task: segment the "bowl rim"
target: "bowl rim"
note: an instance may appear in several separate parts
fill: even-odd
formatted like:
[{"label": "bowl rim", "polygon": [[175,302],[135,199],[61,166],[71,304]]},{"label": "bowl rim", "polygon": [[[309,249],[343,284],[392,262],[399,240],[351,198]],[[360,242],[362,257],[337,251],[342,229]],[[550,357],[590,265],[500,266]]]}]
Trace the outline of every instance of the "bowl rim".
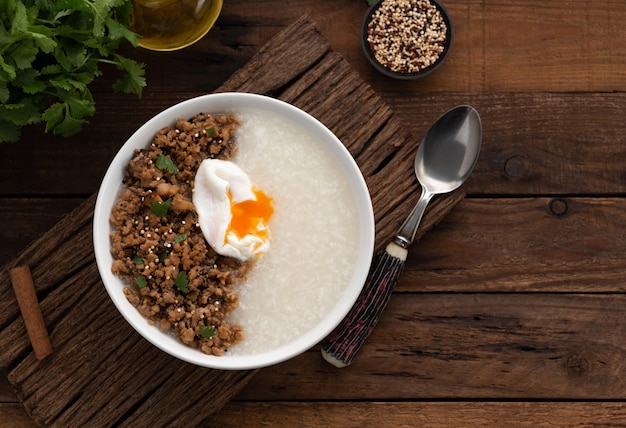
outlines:
[{"label": "bowl rim", "polygon": [[[313,347],[334,330],[347,314],[357,299],[366,280],[372,260],[375,236],[374,214],[370,195],[363,175],[349,151],[329,129],[313,116],[286,102],[264,95],[239,92],[225,92],[199,96],[185,100],[165,109],[148,120],[129,137],[112,160],[101,183],[96,200],[93,221],[93,240],[95,257],[99,273],[108,295],[117,309],[134,330],[158,348],[176,358],[200,366],[216,369],[235,370],[254,369],[273,365],[294,357]],[[337,159],[350,181],[357,204],[360,240],[357,258],[349,285],[326,317],[320,323],[292,342],[272,350],[251,355],[212,356],[185,345],[172,336],[151,325],[128,301],[123,293],[125,286],[119,277],[112,274],[111,269],[113,258],[110,252],[110,234],[112,230],[109,220],[112,207],[118,196],[122,185],[123,171],[135,149],[147,147],[157,131],[163,127],[173,125],[178,117],[191,117],[200,112],[227,112],[238,108],[258,108],[275,112],[296,121],[318,137]]]},{"label": "bowl rim", "polygon": [[380,7],[384,0],[379,0],[369,7],[362,22],[361,29],[361,46],[366,58],[375,69],[384,75],[395,79],[404,80],[414,80],[426,77],[441,67],[446,61],[452,46],[454,35],[454,28],[451,16],[447,10],[439,0],[427,0],[431,3],[439,10],[447,26],[446,37],[446,41],[444,45],[444,50],[435,63],[422,70],[412,73],[402,73],[396,72],[382,65],[374,56],[367,41],[368,29],[368,25],[372,18],[373,13]]}]

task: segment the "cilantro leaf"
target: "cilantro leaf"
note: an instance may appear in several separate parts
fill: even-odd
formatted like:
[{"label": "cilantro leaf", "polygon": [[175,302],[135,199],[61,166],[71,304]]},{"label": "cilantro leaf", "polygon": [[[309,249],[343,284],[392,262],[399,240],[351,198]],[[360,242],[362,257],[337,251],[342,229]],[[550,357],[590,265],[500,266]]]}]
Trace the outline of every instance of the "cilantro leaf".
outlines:
[{"label": "cilantro leaf", "polygon": [[182,292],[185,293],[189,293],[188,284],[187,272],[185,271],[180,271],[177,276],[175,283],[176,287]]},{"label": "cilantro leaf", "polygon": [[207,339],[212,337],[215,335],[216,331],[215,327],[207,326],[200,324],[198,325],[199,329],[202,336],[202,337]]},{"label": "cilantro leaf", "polygon": [[178,234],[174,239],[176,243],[178,243],[182,242],[187,238],[187,234],[186,233],[184,234]]},{"label": "cilantro leaf", "polygon": [[145,71],[145,64],[136,62],[136,61],[117,55],[113,55],[116,59],[116,65],[118,69],[124,71],[126,74],[120,79],[113,84],[113,87],[116,91],[126,93],[134,93],[141,97],[143,88],[146,86]]},{"label": "cilantro leaf", "polygon": [[6,120],[0,119],[0,142],[18,142],[20,135],[19,127],[14,123],[12,123]]},{"label": "cilantro leaf", "polygon": [[154,202],[150,204],[151,211],[158,217],[162,217],[166,215],[171,205],[172,200],[173,199],[169,198],[168,199],[162,202]]},{"label": "cilantro leaf", "polygon": [[84,118],[93,114],[95,110],[95,104],[88,94],[86,94],[81,98],[77,96],[72,97],[68,97],[66,102],[62,103],[56,103],[51,106],[41,115],[42,119],[46,121],[46,132],[52,131],[56,134],[67,136],[71,135],[79,131],[82,125],[87,122]]},{"label": "cilantro leaf", "polygon": [[135,282],[140,289],[145,287],[147,285],[147,281],[145,277],[143,276],[138,276],[135,278]]},{"label": "cilantro leaf", "polygon": [[2,82],[0,82],[0,103],[6,103],[9,99],[10,93],[6,83]]},{"label": "cilantro leaf", "polygon": [[171,173],[173,174],[177,174],[179,173],[179,169],[175,166],[172,160],[168,157],[161,154],[159,154],[155,163],[156,167],[161,170],[166,170]]}]

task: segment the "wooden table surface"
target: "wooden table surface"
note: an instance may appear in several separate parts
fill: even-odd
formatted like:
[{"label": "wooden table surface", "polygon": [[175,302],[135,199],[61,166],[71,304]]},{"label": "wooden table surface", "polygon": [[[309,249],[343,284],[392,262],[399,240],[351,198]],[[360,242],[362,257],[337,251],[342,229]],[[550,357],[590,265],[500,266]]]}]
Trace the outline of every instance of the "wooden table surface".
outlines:
[{"label": "wooden table surface", "polygon": [[[626,426],[626,237],[626,95],[626,2],[616,0],[600,3],[589,0],[444,0],[455,24],[455,43],[446,65],[428,78],[412,82],[393,81],[374,72],[359,48],[359,30],[367,5],[365,0],[266,0],[258,2],[227,0],[215,28],[197,44],[178,52],[160,53],[126,48],[125,53],[147,63],[148,86],[141,99],[113,94],[109,87],[116,71],[108,69],[93,86],[98,112],[81,134],[69,139],[42,134],[41,128],[28,129],[19,143],[0,145],[0,264],[4,264],[97,190],[110,159],[137,126],[164,107],[190,97],[211,92],[251,58],[270,38],[304,14],[309,14],[325,38],[375,90],[418,139],[434,120],[452,106],[465,103],[475,106],[483,119],[483,149],[474,173],[464,187],[468,196],[434,229],[411,246],[405,271],[377,328],[353,364],[339,371],[322,360],[317,348],[283,364],[260,370],[233,400],[216,414],[214,425],[241,427],[274,426]],[[14,395],[5,373],[0,371],[0,426],[35,427]]]}]

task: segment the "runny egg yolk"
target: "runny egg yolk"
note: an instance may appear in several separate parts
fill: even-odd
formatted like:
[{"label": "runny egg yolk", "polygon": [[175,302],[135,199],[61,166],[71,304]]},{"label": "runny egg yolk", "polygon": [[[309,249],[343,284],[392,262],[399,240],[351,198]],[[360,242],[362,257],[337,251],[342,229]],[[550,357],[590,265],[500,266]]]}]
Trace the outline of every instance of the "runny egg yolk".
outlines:
[{"label": "runny egg yolk", "polygon": [[231,214],[231,220],[226,233],[233,232],[237,237],[242,238],[247,235],[253,235],[265,240],[268,238],[268,231],[264,226],[259,228],[259,224],[266,225],[274,211],[272,204],[272,199],[259,189],[252,187],[252,191],[257,200],[250,199],[239,202],[233,202],[231,193],[228,190],[228,197],[230,202]]}]

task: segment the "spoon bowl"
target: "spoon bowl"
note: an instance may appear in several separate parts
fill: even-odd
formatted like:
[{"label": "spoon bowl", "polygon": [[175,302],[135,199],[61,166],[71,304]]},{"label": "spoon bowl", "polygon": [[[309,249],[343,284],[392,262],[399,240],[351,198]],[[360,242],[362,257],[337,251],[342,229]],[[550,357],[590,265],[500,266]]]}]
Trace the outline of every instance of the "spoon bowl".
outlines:
[{"label": "spoon bowl", "polygon": [[432,197],[439,194],[448,193],[458,188],[468,178],[474,167],[479,155],[482,137],[482,125],[477,111],[471,106],[462,105],[449,110],[436,121],[427,132],[420,144],[417,151],[414,163],[416,176],[422,187],[422,192],[417,204],[403,224],[394,242],[405,249],[413,242],[418,227],[425,210]]},{"label": "spoon bowl", "polygon": [[469,106],[458,106],[444,114],[428,131],[418,149],[414,163],[416,176],[421,185],[434,193],[445,193],[450,192],[461,186],[469,176],[475,165],[481,145],[481,124],[479,116],[475,109]]}]

